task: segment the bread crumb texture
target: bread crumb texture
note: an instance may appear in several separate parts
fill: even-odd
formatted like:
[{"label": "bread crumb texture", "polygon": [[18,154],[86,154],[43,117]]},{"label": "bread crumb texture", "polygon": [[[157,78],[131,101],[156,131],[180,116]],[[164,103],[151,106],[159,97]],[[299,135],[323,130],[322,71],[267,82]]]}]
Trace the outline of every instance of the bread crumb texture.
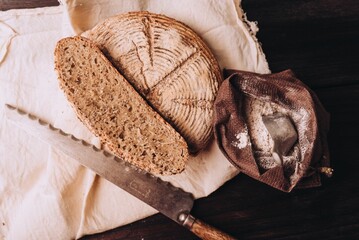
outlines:
[{"label": "bread crumb texture", "polygon": [[187,143],[160,115],[149,106],[146,102],[116,69],[112,65],[95,44],[83,37],[72,37],[59,40],[55,50],[55,68],[57,72],[60,85],[68,100],[74,108],[78,117],[94,134],[100,138],[102,143],[107,145],[112,152],[116,155],[140,168],[155,174],[175,174],[183,171],[188,157]]}]

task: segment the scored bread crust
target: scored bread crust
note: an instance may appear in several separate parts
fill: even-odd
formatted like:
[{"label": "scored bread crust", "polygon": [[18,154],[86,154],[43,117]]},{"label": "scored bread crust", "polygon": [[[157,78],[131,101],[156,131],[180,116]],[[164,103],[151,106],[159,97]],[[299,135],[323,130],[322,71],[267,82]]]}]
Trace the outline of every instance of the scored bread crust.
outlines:
[{"label": "scored bread crust", "polygon": [[158,112],[184,137],[188,144],[191,152],[197,152],[206,146],[212,135],[213,105],[222,77],[218,63],[205,43],[194,31],[184,24],[166,16],[147,12],[132,12],[110,17],[82,35],[95,42],[114,65],[134,87],[150,104]]},{"label": "scored bread crust", "polygon": [[176,174],[184,170],[188,157],[187,144],[180,134],[157,113],[146,102],[126,80],[112,65],[95,44],[83,37],[69,37],[59,41],[55,49],[55,68],[57,72],[60,85],[68,100],[74,108],[79,119],[116,155],[140,168],[155,174]]}]

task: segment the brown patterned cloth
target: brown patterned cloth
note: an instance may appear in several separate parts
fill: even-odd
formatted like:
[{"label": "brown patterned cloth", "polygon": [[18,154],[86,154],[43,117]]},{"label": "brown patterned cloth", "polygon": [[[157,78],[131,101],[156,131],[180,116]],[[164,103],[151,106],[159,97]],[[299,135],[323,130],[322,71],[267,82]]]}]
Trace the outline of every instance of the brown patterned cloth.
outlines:
[{"label": "brown patterned cloth", "polygon": [[[261,74],[232,70],[225,71],[226,80],[222,83],[215,101],[214,126],[215,133],[219,146],[228,159],[244,173],[256,179],[282,191],[289,192],[295,187],[299,188],[319,186],[321,184],[320,171],[324,167],[329,167],[329,154],[327,142],[327,133],[329,129],[329,115],[322,106],[314,92],[294,76],[293,72],[289,70],[273,74]],[[249,100],[255,104],[262,104],[266,107],[272,106],[275,115],[276,109],[281,109],[281,113],[290,118],[297,132],[298,139],[290,151],[281,157],[282,162],[278,163],[270,152],[266,152],[256,146],[254,136],[250,130],[254,128],[249,124],[258,124],[249,121],[247,108]]]}]

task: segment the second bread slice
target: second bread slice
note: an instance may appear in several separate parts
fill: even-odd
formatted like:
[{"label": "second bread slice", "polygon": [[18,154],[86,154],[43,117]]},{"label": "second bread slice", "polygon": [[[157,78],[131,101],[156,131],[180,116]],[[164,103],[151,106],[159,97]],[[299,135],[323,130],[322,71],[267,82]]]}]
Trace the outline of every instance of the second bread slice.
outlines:
[{"label": "second bread slice", "polygon": [[187,145],[183,138],[165,121],[146,102],[111,64],[98,48],[90,41],[82,37],[73,37],[60,40],[55,48],[55,66],[60,84],[67,98],[76,111],[78,118],[96,135],[100,138],[102,143],[107,145],[114,154],[143,169],[156,174],[175,174],[183,171],[188,157]]}]

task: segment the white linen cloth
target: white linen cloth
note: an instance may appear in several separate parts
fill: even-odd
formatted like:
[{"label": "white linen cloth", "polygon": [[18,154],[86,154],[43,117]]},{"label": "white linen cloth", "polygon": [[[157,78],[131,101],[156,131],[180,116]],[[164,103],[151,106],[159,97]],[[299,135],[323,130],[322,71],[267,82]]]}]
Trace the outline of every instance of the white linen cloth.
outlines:
[{"label": "white linen cloth", "polygon": [[[0,15],[0,239],[72,239],[118,227],[154,214],[156,211],[81,165],[58,150],[7,121],[4,112],[5,103],[16,106],[45,120],[61,129],[98,146],[99,142],[78,119],[59,88],[54,68],[53,53],[56,42],[63,37],[81,33],[107,17],[123,12],[143,10],[164,14],[183,22],[192,28],[205,40],[223,68],[232,68],[263,73],[269,73],[268,65],[255,37],[257,29],[256,25],[247,21],[240,7],[240,2],[235,0],[181,0],[175,1],[153,0],[146,1],[136,0],[116,0],[85,1],[67,0],[57,7],[3,11]],[[207,196],[239,172],[229,163],[213,141],[206,150],[191,159],[187,168],[182,174],[163,178],[193,193],[196,198]]]}]

